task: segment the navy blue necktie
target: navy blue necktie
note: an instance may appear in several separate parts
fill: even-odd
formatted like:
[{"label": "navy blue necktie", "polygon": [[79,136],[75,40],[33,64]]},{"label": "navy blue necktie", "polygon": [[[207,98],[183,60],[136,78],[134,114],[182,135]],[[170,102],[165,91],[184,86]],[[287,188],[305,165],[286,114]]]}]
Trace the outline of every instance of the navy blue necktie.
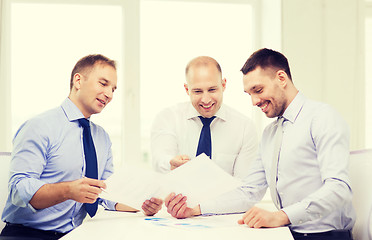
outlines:
[{"label": "navy blue necktie", "polygon": [[[97,158],[94,144],[91,133],[90,127],[89,120],[88,120],[84,118],[80,118],[82,119],[78,119],[78,120],[80,124],[83,128],[83,142],[85,159],[86,165],[86,169],[85,176],[89,178],[96,179],[98,179],[98,175]],[[98,201],[95,201],[97,202],[91,204],[87,203],[84,204],[87,212],[92,217],[96,214],[98,206]]]},{"label": "navy blue necktie", "polygon": [[197,156],[202,153],[204,153],[211,158],[212,158],[212,153],[211,138],[210,125],[213,120],[216,117],[214,116],[210,118],[206,118],[199,116],[203,124],[203,126],[200,135],[197,151],[196,156]]}]

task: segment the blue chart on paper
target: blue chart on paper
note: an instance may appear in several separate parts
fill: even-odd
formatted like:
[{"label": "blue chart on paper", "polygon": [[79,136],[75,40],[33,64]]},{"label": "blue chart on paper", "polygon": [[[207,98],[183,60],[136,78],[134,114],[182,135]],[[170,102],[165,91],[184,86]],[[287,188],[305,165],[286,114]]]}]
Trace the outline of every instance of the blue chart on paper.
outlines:
[{"label": "blue chart on paper", "polygon": [[188,229],[203,229],[210,228],[212,227],[204,224],[202,224],[194,223],[186,219],[173,219],[165,218],[153,217],[149,217],[144,219],[146,221],[158,226],[162,226],[173,227]]}]

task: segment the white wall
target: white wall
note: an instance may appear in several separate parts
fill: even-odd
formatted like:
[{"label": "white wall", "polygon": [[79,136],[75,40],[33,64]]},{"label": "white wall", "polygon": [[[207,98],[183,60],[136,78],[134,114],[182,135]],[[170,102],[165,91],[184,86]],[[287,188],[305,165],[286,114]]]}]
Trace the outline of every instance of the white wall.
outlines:
[{"label": "white wall", "polygon": [[364,98],[363,94],[364,76],[363,34],[362,33],[363,27],[361,9],[361,1],[357,0],[282,0],[282,50],[289,60],[294,82],[298,89],[304,93],[307,97],[324,102],[329,103],[339,111],[349,124],[351,132],[351,149],[364,148]]}]

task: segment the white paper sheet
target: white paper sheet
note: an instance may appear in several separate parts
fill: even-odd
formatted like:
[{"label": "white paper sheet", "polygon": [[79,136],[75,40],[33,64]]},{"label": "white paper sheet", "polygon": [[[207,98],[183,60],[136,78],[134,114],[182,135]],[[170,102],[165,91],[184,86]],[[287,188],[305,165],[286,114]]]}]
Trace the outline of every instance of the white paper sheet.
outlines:
[{"label": "white paper sheet", "polygon": [[183,165],[166,174],[161,174],[154,171],[129,167],[120,170],[115,173],[106,181],[107,187],[106,192],[103,192],[100,197],[106,199],[126,204],[137,209],[141,209],[142,203],[147,199],[154,197],[163,199],[172,192],[180,193],[187,197],[187,201],[188,207],[194,207],[199,203],[208,199],[212,199],[226,192],[241,186],[241,182],[227,173],[208,158],[205,154],[202,154]]}]

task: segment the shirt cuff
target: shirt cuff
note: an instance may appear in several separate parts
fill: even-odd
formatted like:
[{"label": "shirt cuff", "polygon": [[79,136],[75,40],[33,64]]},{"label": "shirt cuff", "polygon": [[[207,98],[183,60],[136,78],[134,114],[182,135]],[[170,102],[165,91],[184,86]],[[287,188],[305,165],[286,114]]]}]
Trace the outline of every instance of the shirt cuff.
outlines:
[{"label": "shirt cuff", "polygon": [[115,206],[117,203],[118,202],[114,202],[109,200],[99,198],[98,200],[100,205],[104,207],[107,210],[116,211]]},{"label": "shirt cuff", "polygon": [[46,184],[46,183],[34,178],[25,178],[18,182],[15,187],[16,191],[13,192],[11,196],[12,202],[15,205],[21,207],[31,207],[32,212],[36,212],[36,211],[29,203],[29,202],[37,191],[44,185]]},{"label": "shirt cuff", "polygon": [[287,215],[289,219],[291,224],[296,225],[302,224],[310,220],[310,218],[306,211],[305,206],[304,208],[300,202],[289,206],[282,209],[281,210],[285,212]]}]

